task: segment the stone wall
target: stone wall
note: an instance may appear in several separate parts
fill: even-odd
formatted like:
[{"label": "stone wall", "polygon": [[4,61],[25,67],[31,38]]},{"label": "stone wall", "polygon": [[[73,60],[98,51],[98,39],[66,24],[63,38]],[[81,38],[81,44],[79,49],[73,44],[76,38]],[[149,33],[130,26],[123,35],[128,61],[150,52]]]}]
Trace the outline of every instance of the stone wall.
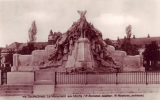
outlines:
[{"label": "stone wall", "polygon": [[132,56],[127,55],[125,51],[123,51],[115,50],[114,47],[109,45],[107,48],[107,50],[114,61],[117,61],[121,63],[122,64],[121,69],[121,71],[125,72],[134,71],[145,71],[145,69],[142,64],[143,63],[143,59],[142,55],[138,55]]},{"label": "stone wall", "polygon": [[48,59],[47,52],[44,50],[36,50],[32,52],[32,54],[31,65],[38,66],[44,65],[42,64],[47,61],[48,61]]},{"label": "stone wall", "polygon": [[115,48],[113,46],[109,45],[107,46],[107,50],[110,54],[111,53],[115,51]]},{"label": "stone wall", "polygon": [[135,56],[128,56],[124,58],[123,69],[123,71],[126,71],[124,72],[129,71],[145,71],[145,69],[141,64],[142,62],[140,61],[142,61],[140,56],[142,55],[137,55]]},{"label": "stone wall", "polygon": [[50,56],[51,52],[53,52],[55,50],[55,46],[57,45],[47,45],[45,48],[45,50],[47,54],[48,58]]},{"label": "stone wall", "polygon": [[[49,45],[47,46],[46,46],[45,50],[34,50],[32,53],[32,55],[26,55],[14,54],[13,57],[13,63],[12,72],[14,68],[14,71],[18,70],[19,71],[34,71],[39,69],[39,67],[44,67],[44,62],[47,62],[48,60],[48,58],[51,52],[55,50],[55,46],[53,45]],[[110,55],[114,61],[120,62],[122,64],[121,69],[123,71],[143,71],[145,70],[143,66],[142,65],[142,55],[131,56],[127,56],[126,52],[124,51],[114,50],[116,49],[112,46],[108,45],[107,50]],[[75,62],[72,60],[68,60],[72,57],[69,56],[69,57],[65,62],[66,65],[63,65],[63,61],[58,61],[62,63],[60,63],[56,64],[59,66],[62,65],[66,67],[66,68],[71,67],[71,63],[74,65]],[[74,49],[72,53],[76,53],[74,51]],[[75,58],[74,56],[73,58]],[[69,62],[67,61],[71,61]],[[67,62],[69,63],[66,63]]]},{"label": "stone wall", "polygon": [[123,63],[124,61],[124,59],[127,55],[125,51],[114,50],[116,49],[112,46],[110,45],[108,45],[107,48],[107,50],[109,54],[112,58],[114,61],[119,61],[117,62]]},{"label": "stone wall", "polygon": [[125,51],[119,51],[117,50],[115,51],[110,54],[113,60],[116,61],[121,62],[119,63],[124,63],[124,59],[127,55]]},{"label": "stone wall", "polygon": [[40,69],[37,67],[42,67],[44,66],[44,62],[48,61],[48,57],[50,54],[54,49],[54,45],[49,45],[45,47],[45,50],[34,50],[31,55],[27,55],[15,54],[13,56],[13,64],[12,71],[34,71]]},{"label": "stone wall", "polygon": [[19,53],[18,60],[18,65],[21,66],[27,66],[31,65],[31,61],[32,55],[20,55]]}]

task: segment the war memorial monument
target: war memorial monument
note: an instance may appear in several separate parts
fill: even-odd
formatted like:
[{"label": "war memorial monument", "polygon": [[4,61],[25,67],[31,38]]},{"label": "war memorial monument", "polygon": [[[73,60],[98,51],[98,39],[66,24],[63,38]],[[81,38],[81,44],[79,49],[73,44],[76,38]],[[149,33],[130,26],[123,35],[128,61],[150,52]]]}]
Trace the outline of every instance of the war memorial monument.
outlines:
[{"label": "war memorial monument", "polygon": [[[50,45],[46,45],[45,50],[34,50],[31,55],[27,55],[15,54],[13,56],[13,65],[11,68],[11,72],[7,72],[7,86],[29,86],[33,92],[31,94],[37,95],[68,94],[90,94],[99,93],[97,94],[103,93],[101,94],[107,93],[106,91],[114,93],[123,92],[123,89],[117,89],[116,84],[120,84],[124,82],[133,83],[139,76],[137,83],[141,82],[145,84],[146,77],[145,77],[145,69],[143,66],[143,58],[141,54],[134,56],[128,56],[125,51],[121,51],[117,50],[112,46],[105,43],[102,37],[102,33],[97,29],[96,29],[92,23],[87,22],[85,15],[88,11],[78,11],[80,18],[79,20],[73,23],[71,27],[64,33],[58,32],[50,33],[48,37],[50,41]],[[142,72],[144,75],[138,76],[139,74],[133,75],[131,79],[129,79],[129,72]],[[106,85],[113,85],[114,83],[115,87],[110,88]],[[133,88],[126,87],[128,91]],[[138,92],[142,91],[137,88],[137,90],[133,89]],[[104,86],[100,86],[101,83]],[[92,88],[88,88],[91,86]]]}]

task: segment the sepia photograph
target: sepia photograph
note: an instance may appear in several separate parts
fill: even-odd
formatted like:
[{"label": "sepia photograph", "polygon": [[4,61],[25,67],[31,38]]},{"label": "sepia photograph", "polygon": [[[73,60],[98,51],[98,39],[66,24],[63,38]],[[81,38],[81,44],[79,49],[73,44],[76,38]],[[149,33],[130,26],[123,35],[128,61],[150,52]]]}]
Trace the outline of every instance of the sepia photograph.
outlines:
[{"label": "sepia photograph", "polygon": [[59,99],[63,100],[74,99],[90,99],[94,100],[98,99],[111,100],[128,100],[126,99],[135,100],[158,100],[160,97],[160,22],[160,0],[0,0],[0,100],[6,100],[10,99],[14,100],[39,99]]}]

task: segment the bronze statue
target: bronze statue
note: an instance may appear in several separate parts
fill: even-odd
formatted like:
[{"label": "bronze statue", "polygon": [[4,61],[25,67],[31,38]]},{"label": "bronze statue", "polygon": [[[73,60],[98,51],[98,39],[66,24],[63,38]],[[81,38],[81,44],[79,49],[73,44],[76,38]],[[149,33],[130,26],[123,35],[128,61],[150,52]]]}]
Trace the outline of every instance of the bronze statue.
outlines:
[{"label": "bronze statue", "polygon": [[81,34],[81,38],[85,38],[85,32],[86,30],[85,29],[87,28],[87,24],[85,15],[87,11],[78,11],[78,12],[80,15],[80,22],[78,28],[80,30]]}]

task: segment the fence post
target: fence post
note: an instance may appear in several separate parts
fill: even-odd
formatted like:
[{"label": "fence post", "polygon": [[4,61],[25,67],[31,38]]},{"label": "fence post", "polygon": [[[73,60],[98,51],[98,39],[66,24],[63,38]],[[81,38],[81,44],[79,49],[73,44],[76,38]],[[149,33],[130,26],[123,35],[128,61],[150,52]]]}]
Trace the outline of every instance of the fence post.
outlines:
[{"label": "fence post", "polygon": [[2,71],[0,69],[0,86],[2,83]]},{"label": "fence post", "polygon": [[55,72],[55,85],[57,85],[57,72]]},{"label": "fence post", "polygon": [[146,74],[146,85],[148,85],[147,78],[147,71]]},{"label": "fence post", "polygon": [[118,72],[116,72],[116,85],[118,85]]},{"label": "fence post", "polygon": [[7,83],[7,70],[6,72],[6,85]]},{"label": "fence post", "polygon": [[87,85],[87,72],[85,72],[85,85]]}]

